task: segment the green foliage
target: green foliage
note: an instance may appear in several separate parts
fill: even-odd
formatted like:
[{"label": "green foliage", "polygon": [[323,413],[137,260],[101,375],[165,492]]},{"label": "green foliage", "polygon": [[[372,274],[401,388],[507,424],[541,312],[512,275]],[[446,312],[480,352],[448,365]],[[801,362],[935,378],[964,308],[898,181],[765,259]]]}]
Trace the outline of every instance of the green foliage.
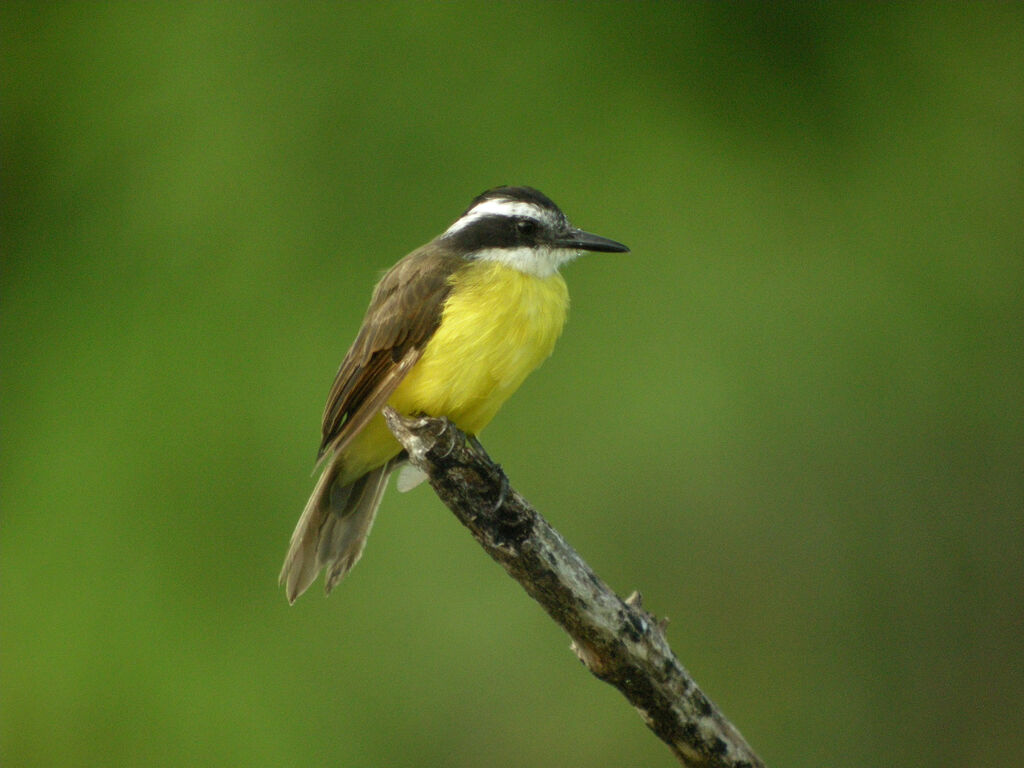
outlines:
[{"label": "green foliage", "polygon": [[669,636],[685,665],[771,765],[1013,765],[1022,753],[1024,511],[1024,17],[1019,6],[564,4],[3,4],[2,13],[2,437],[0,762],[7,766],[98,765],[670,766],[671,758],[623,701],[576,665],[563,635],[478,549],[427,489],[387,496],[363,562],[327,602],[315,590],[290,609],[274,580],[307,492],[322,402],[380,271],[448,225],[478,191],[503,182],[535,185],[559,202],[577,224],[630,244],[631,255],[588,255],[565,270],[575,305],[560,346],[482,437],[518,487],[622,594],[640,587],[652,612],[672,617]]}]

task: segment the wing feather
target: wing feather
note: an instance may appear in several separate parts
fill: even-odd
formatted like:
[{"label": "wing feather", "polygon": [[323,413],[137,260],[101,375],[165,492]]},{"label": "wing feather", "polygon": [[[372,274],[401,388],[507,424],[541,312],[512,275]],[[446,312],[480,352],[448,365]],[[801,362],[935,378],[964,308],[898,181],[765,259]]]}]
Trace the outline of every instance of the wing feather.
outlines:
[{"label": "wing feather", "polygon": [[451,288],[449,277],[463,263],[462,258],[442,250],[433,242],[406,256],[385,275],[376,288],[356,339],[339,368],[324,410],[321,442],[317,458],[341,451],[384,405],[409,371],[415,364],[440,323],[444,302]]}]

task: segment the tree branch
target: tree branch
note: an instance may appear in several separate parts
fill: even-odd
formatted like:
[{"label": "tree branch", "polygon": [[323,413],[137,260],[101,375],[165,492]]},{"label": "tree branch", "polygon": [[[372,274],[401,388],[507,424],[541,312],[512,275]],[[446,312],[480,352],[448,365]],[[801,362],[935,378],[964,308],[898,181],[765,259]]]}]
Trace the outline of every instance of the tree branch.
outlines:
[{"label": "tree branch", "polygon": [[595,676],[617,687],[683,764],[692,768],[756,768],[765,766],[732,724],[709,701],[671,651],[664,634],[664,626],[643,610],[638,592],[622,601],[590,568],[577,553],[510,485],[502,470],[490,459],[476,438],[466,436],[447,420],[422,417],[406,418],[387,407],[383,412],[390,428],[416,467],[426,472],[433,489],[495,561],[499,562],[572,638],[572,650]]}]

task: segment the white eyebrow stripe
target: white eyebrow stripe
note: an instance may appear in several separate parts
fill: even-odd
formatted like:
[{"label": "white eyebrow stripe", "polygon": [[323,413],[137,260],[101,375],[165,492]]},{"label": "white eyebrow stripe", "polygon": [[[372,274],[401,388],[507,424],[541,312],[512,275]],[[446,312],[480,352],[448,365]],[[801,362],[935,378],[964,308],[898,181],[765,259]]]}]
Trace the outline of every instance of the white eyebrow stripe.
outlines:
[{"label": "white eyebrow stripe", "polygon": [[486,200],[476,205],[451,225],[442,236],[451,235],[461,230],[473,222],[486,216],[496,215],[510,217],[526,217],[544,222],[547,218],[547,211],[536,204],[499,198]]}]

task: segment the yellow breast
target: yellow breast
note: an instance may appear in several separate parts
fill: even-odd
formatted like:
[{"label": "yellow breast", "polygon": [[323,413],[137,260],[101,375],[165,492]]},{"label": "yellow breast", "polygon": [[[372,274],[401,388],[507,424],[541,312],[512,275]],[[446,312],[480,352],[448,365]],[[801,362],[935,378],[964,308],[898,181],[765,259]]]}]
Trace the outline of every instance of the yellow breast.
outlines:
[{"label": "yellow breast", "polygon": [[[475,434],[481,431],[525,378],[549,356],[564,326],[569,302],[567,287],[559,273],[541,278],[495,262],[483,261],[468,265],[451,276],[452,290],[444,305],[442,320],[419,360],[390,398],[389,404],[401,413],[446,416],[466,433]],[[349,482],[394,457],[400,449],[379,413],[350,445],[344,458],[343,482]]]},{"label": "yellow breast", "polygon": [[408,413],[422,412],[432,415],[446,415],[464,431],[474,434],[482,430],[509,396],[521,385],[526,376],[550,355],[564,325],[568,306],[568,292],[563,278],[557,273],[542,279],[498,263],[485,261],[472,264],[453,274],[451,292],[445,304],[441,324],[428,344],[421,359],[396,391],[390,402],[397,410]]}]

